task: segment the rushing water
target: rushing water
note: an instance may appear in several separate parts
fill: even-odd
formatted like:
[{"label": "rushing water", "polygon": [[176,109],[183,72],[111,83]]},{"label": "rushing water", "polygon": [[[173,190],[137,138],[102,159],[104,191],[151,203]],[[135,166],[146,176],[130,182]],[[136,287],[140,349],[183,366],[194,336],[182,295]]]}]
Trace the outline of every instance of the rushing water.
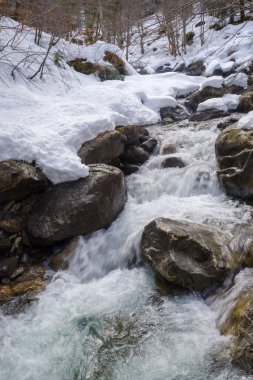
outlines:
[{"label": "rushing water", "polygon": [[[119,380],[123,379],[140,380],[199,380],[212,379],[229,380],[250,379],[231,366],[228,350],[230,338],[221,336],[216,327],[216,322],[228,308],[223,296],[205,302],[198,294],[187,294],[172,296],[159,296],[153,274],[141,264],[138,249],[143,227],[154,218],[160,216],[205,223],[218,226],[232,235],[238,223],[246,224],[250,217],[250,208],[226,197],[220,189],[215,175],[216,167],[214,152],[214,143],[218,133],[215,121],[187,126],[181,123],[169,127],[155,126],[150,128],[150,133],[159,140],[159,147],[156,152],[137,174],[128,177],[128,201],[124,210],[108,230],[95,233],[88,239],[80,239],[78,249],[68,272],[57,273],[53,280],[37,301],[16,316],[0,314],[0,380]],[[167,142],[174,143],[178,146],[177,154],[188,164],[185,168],[160,169],[163,156],[159,154],[160,146]],[[238,277],[239,288],[246,285],[248,270]],[[232,302],[238,293],[236,283],[230,294]]]}]

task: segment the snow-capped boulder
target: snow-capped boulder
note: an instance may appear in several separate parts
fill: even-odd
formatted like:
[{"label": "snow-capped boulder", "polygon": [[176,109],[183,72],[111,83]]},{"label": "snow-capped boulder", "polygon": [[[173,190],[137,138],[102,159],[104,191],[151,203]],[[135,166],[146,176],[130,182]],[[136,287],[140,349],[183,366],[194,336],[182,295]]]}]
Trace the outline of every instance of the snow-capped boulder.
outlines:
[{"label": "snow-capped boulder", "polygon": [[81,235],[86,235],[97,230],[108,227],[123,209],[126,199],[126,191],[123,173],[118,169],[107,165],[99,164],[97,165],[91,165],[89,177],[75,181],[58,184],[52,187],[41,197],[40,201],[36,204],[28,221],[27,231],[32,243],[40,245],[49,245],[63,240]]},{"label": "snow-capped boulder", "polygon": [[214,109],[222,111],[228,111],[226,106],[222,98],[214,98],[212,99],[207,100],[204,102],[199,104],[197,110],[197,112],[202,112],[207,110]]},{"label": "snow-capped boulder", "polygon": [[197,111],[198,112],[203,112],[203,111],[215,109],[221,111],[228,112],[232,112],[237,110],[239,103],[239,96],[234,94],[227,94],[220,98],[217,98],[209,99],[204,102],[199,104]]},{"label": "snow-capped boulder", "polygon": [[224,79],[224,85],[228,88],[230,93],[238,93],[248,88],[248,76],[244,73],[234,73]]},{"label": "snow-capped boulder", "polygon": [[199,104],[209,99],[222,97],[224,94],[228,93],[227,89],[223,87],[215,87],[207,86],[195,92],[186,98],[185,105],[195,112],[197,109]]},{"label": "snow-capped boulder", "polygon": [[223,281],[228,269],[230,260],[230,252],[227,239],[220,229],[193,223],[177,221],[163,218],[157,218],[145,227],[142,237],[141,244],[141,254],[144,261],[148,264],[161,276],[168,281],[183,287],[200,291],[215,283]]}]

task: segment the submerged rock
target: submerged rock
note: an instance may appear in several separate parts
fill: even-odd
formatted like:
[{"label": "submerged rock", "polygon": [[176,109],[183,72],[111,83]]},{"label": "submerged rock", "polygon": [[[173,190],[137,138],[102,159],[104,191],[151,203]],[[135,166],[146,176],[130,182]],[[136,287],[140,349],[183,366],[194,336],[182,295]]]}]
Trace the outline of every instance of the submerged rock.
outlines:
[{"label": "submerged rock", "polygon": [[0,175],[1,179],[0,186],[0,202],[4,202],[12,200],[19,200],[28,196],[34,193],[40,192],[44,190],[49,186],[49,182],[45,175],[41,171],[40,169],[28,163],[22,161],[12,160],[7,161],[0,162]]},{"label": "submerged rock", "polygon": [[53,269],[55,271],[63,270],[67,270],[69,266],[69,261],[73,256],[78,245],[78,239],[73,239],[62,249],[55,255],[53,256],[49,262],[49,267]]},{"label": "submerged rock", "polygon": [[136,165],[140,165],[144,163],[148,160],[149,156],[148,152],[143,148],[139,146],[134,145],[130,145],[126,147],[124,152],[120,157],[122,162],[125,163]]},{"label": "submerged rock", "polygon": [[253,166],[253,131],[246,131],[236,128],[226,128],[217,138],[215,146],[217,159],[220,170],[217,173],[220,183],[226,194],[240,199],[251,200],[253,199],[253,178],[252,174]]},{"label": "submerged rock", "polygon": [[178,157],[173,157],[173,156],[171,157],[167,157],[162,161],[161,166],[163,168],[174,168],[179,167],[177,168],[182,168],[186,166],[182,159]]},{"label": "submerged rock", "polygon": [[90,233],[109,226],[123,209],[126,199],[126,191],[123,173],[118,169],[107,165],[99,164],[90,166],[90,173],[89,177],[70,182],[58,184],[52,187],[41,197],[40,201],[36,204],[28,221],[27,231],[32,242],[39,245],[49,245],[63,240],[81,235],[86,235]]},{"label": "submerged rock", "polygon": [[177,285],[194,290],[201,291],[213,284],[223,281],[227,273],[230,262],[230,252],[227,239],[220,229],[193,223],[176,221],[169,219],[161,218],[157,218],[145,227],[142,237],[141,244],[141,253],[143,260],[147,263],[161,276],[166,280]]},{"label": "submerged rock", "polygon": [[170,143],[166,143],[166,142],[162,145],[161,150],[161,154],[163,155],[176,153],[177,149],[176,144]]}]

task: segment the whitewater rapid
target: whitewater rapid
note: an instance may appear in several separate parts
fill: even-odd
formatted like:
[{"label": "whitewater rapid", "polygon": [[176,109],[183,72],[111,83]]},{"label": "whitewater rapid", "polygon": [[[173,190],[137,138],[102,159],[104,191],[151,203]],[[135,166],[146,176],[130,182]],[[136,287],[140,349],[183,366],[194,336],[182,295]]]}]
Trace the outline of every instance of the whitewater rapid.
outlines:
[{"label": "whitewater rapid", "polygon": [[[149,128],[150,134],[158,139],[159,143],[155,153],[139,172],[127,177],[128,201],[124,210],[113,224],[105,231],[98,231],[87,239],[80,238],[77,251],[68,271],[57,273],[45,291],[39,295],[38,300],[16,315],[6,314],[4,309],[0,315],[0,380],[123,380],[200,380],[211,379],[228,380],[251,379],[231,365],[228,348],[231,338],[222,336],[215,325],[224,311],[225,301],[217,299],[206,302],[196,293],[168,296],[160,296],[152,271],[143,266],[139,254],[139,245],[143,227],[153,219],[161,216],[179,220],[186,220],[218,226],[232,236],[236,228],[247,224],[251,216],[250,207],[227,198],[221,190],[217,180],[214,144],[219,132],[216,128],[218,120],[194,125],[183,122],[167,126],[158,125]],[[161,162],[164,157],[160,153],[161,147],[168,142],[177,145],[177,155],[186,163],[186,167],[161,169]],[[241,274],[238,282],[242,283],[247,276]]]}]

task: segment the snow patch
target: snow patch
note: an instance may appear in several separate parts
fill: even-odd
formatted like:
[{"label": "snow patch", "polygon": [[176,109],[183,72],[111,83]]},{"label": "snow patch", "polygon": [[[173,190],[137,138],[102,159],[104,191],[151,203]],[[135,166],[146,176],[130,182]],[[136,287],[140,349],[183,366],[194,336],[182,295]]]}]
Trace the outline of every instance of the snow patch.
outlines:
[{"label": "snow patch", "polygon": [[204,81],[201,86],[201,89],[203,89],[208,86],[216,88],[221,88],[223,84],[223,77],[221,76],[213,76],[204,80]]}]

